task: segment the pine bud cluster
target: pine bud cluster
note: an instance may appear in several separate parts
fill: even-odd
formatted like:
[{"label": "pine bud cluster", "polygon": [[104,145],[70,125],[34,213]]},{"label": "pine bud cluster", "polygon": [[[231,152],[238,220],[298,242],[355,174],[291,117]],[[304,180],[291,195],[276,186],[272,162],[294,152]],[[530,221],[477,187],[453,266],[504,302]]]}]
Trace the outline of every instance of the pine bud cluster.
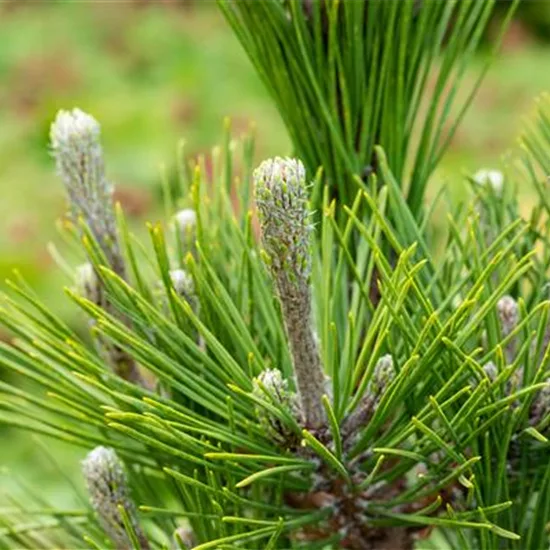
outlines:
[{"label": "pine bud cluster", "polygon": [[313,228],[310,219],[311,215],[308,206],[308,190],[305,177],[305,168],[299,160],[277,158],[264,161],[254,172],[256,203],[262,229],[262,241],[268,256],[269,266],[276,277],[284,275],[297,284],[308,279],[311,269],[310,247]]},{"label": "pine bud cluster", "polygon": [[497,306],[498,315],[500,320],[504,336],[508,336],[513,331],[517,325],[519,320],[519,308],[517,302],[510,296],[506,295],[498,301]]},{"label": "pine bud cluster", "polygon": [[139,524],[135,505],[131,498],[126,475],[123,464],[113,449],[100,446],[90,452],[82,463],[82,470],[86,483],[91,504],[103,529],[118,550],[125,550],[133,547],[125,526],[119,507],[123,508],[133,531],[140,543],[141,550],[146,550],[150,547],[147,539]]},{"label": "pine bud cluster", "polygon": [[[302,414],[299,403],[298,396],[288,388],[288,381],[283,378],[281,372],[277,369],[267,369],[261,373],[254,382],[253,394],[258,397],[264,400],[271,400],[273,404],[291,414],[300,423]],[[256,412],[260,424],[272,440],[281,447],[288,449],[292,449],[298,446],[300,438],[291,428],[283,423],[280,418],[265,408],[258,406]]]},{"label": "pine bud cluster", "polygon": [[100,125],[93,117],[77,108],[70,111],[60,110],[52,125],[50,133],[52,150],[56,163],[57,172],[63,182],[69,198],[72,216],[76,220],[82,217],[105,254],[111,268],[120,276],[124,278],[124,262],[119,249],[113,203],[113,187],[106,177],[103,151],[100,138]]},{"label": "pine bud cluster", "polygon": [[276,287],[283,314],[287,335],[290,345],[300,401],[303,410],[305,423],[308,428],[317,429],[326,425],[326,413],[322,404],[322,398],[326,390],[326,384],[312,318],[311,294],[309,283],[312,262],[310,247],[313,228],[310,219],[311,215],[308,205],[308,196],[304,166],[299,160],[276,158],[264,162],[254,171],[255,195],[262,235],[262,241],[267,257],[267,262]]},{"label": "pine bud cluster", "polygon": [[395,369],[392,355],[387,354],[381,357],[377,362],[374,368],[372,376],[367,386],[361,402],[358,407],[345,421],[342,429],[344,438],[346,441],[346,447],[350,447],[355,440],[357,434],[368,422],[374,413],[384,393],[395,378]]},{"label": "pine bud cluster", "polygon": [[[71,216],[78,223],[84,222],[105,256],[108,265],[121,279],[126,279],[125,263],[119,246],[113,202],[113,187],[106,177],[100,127],[99,123],[91,116],[78,109],[70,111],[59,111],[50,129],[51,146],[58,174],[63,182],[69,199]],[[106,292],[92,265],[88,263],[77,268],[76,277],[76,289],[79,294],[117,317],[128,325],[128,320],[116,311],[106,298]],[[127,380],[148,388],[152,386],[142,375],[137,364],[131,356],[115,344],[102,340],[101,345],[103,354],[116,374]]]},{"label": "pine bud cluster", "polygon": [[197,218],[195,210],[188,208],[177,211],[173,219],[174,227],[176,232],[177,238],[186,252],[193,252],[195,246]]}]

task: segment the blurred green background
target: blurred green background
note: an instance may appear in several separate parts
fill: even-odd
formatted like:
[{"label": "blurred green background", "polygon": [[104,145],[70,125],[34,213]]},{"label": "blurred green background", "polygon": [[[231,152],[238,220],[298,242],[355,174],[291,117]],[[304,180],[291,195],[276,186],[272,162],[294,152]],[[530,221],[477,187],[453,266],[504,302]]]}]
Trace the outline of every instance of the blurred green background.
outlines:
[{"label": "blurred green background", "polygon": [[[257,75],[211,0],[103,1],[69,2],[13,0],[0,3],[0,276],[4,279],[16,265],[42,296],[73,323],[79,320],[62,299],[60,283],[67,284],[47,252],[47,242],[57,240],[55,223],[65,212],[64,198],[48,150],[48,129],[57,109],[77,106],[93,114],[102,124],[109,176],[117,184],[117,196],[136,225],[161,216],[160,166],[164,164],[170,173],[175,167],[177,141],[184,137],[190,157],[207,151],[220,140],[224,116],[231,116],[235,135],[243,134],[253,121],[257,124],[257,158],[291,152],[288,136]],[[503,154],[514,149],[525,117],[532,112],[535,96],[550,88],[549,44],[550,1],[526,2],[508,33],[502,49],[455,138],[434,182],[459,182],[464,172],[471,173],[482,167],[498,167]],[[64,501],[69,486],[60,482],[43,450],[30,440],[18,438],[0,428],[0,463],[20,467],[22,462],[30,466],[24,470],[27,483],[52,494],[54,500]],[[61,446],[61,469],[69,472],[78,466],[74,458],[83,454]],[[473,83],[488,53],[481,53],[472,65],[470,79]],[[9,490],[13,477],[8,476],[0,485]],[[529,189],[520,188],[527,206],[529,202]],[[489,47],[494,35],[491,31],[485,39]]]}]

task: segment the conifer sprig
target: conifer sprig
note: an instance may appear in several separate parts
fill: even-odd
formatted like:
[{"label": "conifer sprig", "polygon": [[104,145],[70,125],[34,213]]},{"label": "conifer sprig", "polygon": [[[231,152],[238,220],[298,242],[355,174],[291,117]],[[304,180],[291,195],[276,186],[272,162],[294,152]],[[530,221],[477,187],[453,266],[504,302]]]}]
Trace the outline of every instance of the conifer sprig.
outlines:
[{"label": "conifer sprig", "polygon": [[[297,153],[311,175],[322,165],[331,197],[337,196],[342,204],[351,205],[358,188],[354,175],[366,181],[370,174],[380,172],[374,146],[381,145],[387,153],[391,169],[403,191],[408,190],[406,200],[415,219],[420,222],[427,183],[443,156],[488,67],[484,66],[478,77],[470,86],[466,73],[490,20],[495,1],[474,2],[470,0],[432,1],[405,0],[397,1],[355,0],[350,2],[334,0],[267,0],[260,2],[245,0],[219,0],[220,6],[271,95],[287,128]],[[314,205],[318,208],[322,201],[322,183],[314,188]],[[499,46],[502,34],[491,44],[495,52]]]},{"label": "conifer sprig", "polygon": [[304,166],[299,160],[275,158],[264,162],[254,171],[255,194],[267,262],[275,284],[293,357],[293,368],[306,427],[317,429],[326,425],[326,414],[322,404],[326,383],[312,317],[310,278],[312,260],[311,255],[311,240],[313,228],[308,203],[308,192]]},{"label": "conifer sprig", "polygon": [[60,111],[52,125],[50,133],[52,151],[56,164],[57,171],[65,187],[69,199],[71,215],[76,224],[81,218],[90,229],[105,255],[109,264],[115,272],[125,278],[125,268],[118,241],[113,203],[113,186],[106,177],[103,151],[100,140],[101,129],[99,123],[90,115],[77,108],[70,111]]},{"label": "conifer sprig", "polygon": [[92,506],[97,514],[100,524],[113,543],[117,550],[124,550],[134,548],[134,540],[142,550],[150,550],[150,545],[140,526],[135,505],[131,499],[127,476],[122,463],[113,449],[99,446],[89,453],[82,464],[82,468]]},{"label": "conifer sprig", "polygon": [[[113,201],[113,187],[106,177],[103,151],[100,140],[100,125],[93,117],[78,108],[71,111],[60,111],[52,125],[50,133],[52,151],[55,159],[57,171],[65,187],[69,199],[71,216],[84,239],[88,230],[92,235],[108,266],[122,278],[126,278],[126,267],[119,243]],[[106,298],[102,280],[92,264],[88,263],[77,270],[77,287],[85,298],[97,305],[108,309],[112,306]],[[132,358],[117,346],[103,344],[104,352],[114,371],[125,379],[146,387],[151,385],[142,375],[138,366]]]},{"label": "conifer sprig", "polygon": [[[547,365],[545,339],[548,303],[537,298],[538,261],[524,244],[534,238],[527,223],[505,221],[494,242],[487,242],[475,207],[457,212],[437,269],[434,257],[418,261],[418,247],[409,245],[390,220],[407,219],[403,203],[392,199],[393,176],[384,169],[378,190],[360,190],[342,228],[336,220],[336,204],[327,202],[321,212],[320,237],[305,247],[307,263],[278,264],[281,270],[294,269],[291,280],[307,282],[311,303],[309,326],[318,329],[319,353],[332,380],[332,390],[319,398],[326,415],[326,431],[302,429],[300,409],[289,385],[295,366],[284,315],[280,315],[252,228],[248,196],[232,205],[224,185],[211,185],[195,165],[191,181],[182,181],[182,197],[196,212],[196,250],[183,261],[201,308],[195,308],[173,275],[178,237],[159,226],[150,227],[151,246],[138,249],[126,233],[123,215],[118,216],[121,244],[143,269],[133,285],[103,263],[99,245],[90,234],[86,251],[111,307],[105,308],[69,290],[69,297],[90,316],[103,340],[118,346],[155,375],[167,392],[152,393],[111,373],[101,356],[44,306],[20,278],[4,300],[1,320],[15,335],[14,345],[0,344],[0,363],[30,381],[24,386],[2,384],[0,422],[79,445],[87,452],[98,446],[113,448],[131,471],[131,489],[141,513],[140,530],[154,548],[173,544],[182,528],[190,531],[195,548],[243,547],[316,548],[329,544],[360,549],[400,544],[404,549],[433,526],[455,548],[495,548],[522,535],[542,548],[542,537],[530,524],[543,525],[547,518],[525,504],[524,477],[535,487],[546,487]],[[101,547],[104,536],[89,509],[73,515],[47,511],[29,532],[25,518],[38,509],[36,502],[1,514],[10,546],[71,545],[85,536],[88,547]],[[248,147],[238,163],[229,149],[218,157],[253,173]],[[517,299],[518,316],[507,326],[510,297],[520,292],[532,297],[531,304]],[[374,308],[367,290],[376,268],[381,300]],[[170,303],[153,299],[160,275]],[[380,247],[381,238],[392,245],[393,263]],[[138,533],[128,517],[126,536],[134,540]],[[509,361],[502,352],[513,340],[515,350]],[[483,365],[493,361],[495,376],[487,377]],[[440,287],[445,298],[437,303],[433,289]],[[225,174],[224,164],[218,164],[214,174]],[[542,493],[528,493],[544,505]]]}]

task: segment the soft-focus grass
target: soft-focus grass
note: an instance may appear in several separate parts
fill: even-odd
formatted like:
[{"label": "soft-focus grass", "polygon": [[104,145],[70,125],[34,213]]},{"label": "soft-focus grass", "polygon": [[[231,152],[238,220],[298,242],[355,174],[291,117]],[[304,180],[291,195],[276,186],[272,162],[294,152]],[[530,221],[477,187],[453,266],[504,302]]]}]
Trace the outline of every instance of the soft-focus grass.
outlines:
[{"label": "soft-focus grass", "polygon": [[[64,212],[63,194],[47,150],[48,127],[57,110],[77,106],[94,114],[102,123],[110,176],[122,190],[120,198],[132,215],[136,226],[160,214],[159,164],[165,163],[169,172],[174,169],[176,142],[185,137],[190,156],[206,151],[220,139],[223,117],[231,116],[236,135],[245,131],[253,120],[257,125],[257,157],[291,153],[288,137],[267,94],[237,42],[211,2],[198,3],[194,12],[159,3],[138,9],[129,2],[31,3],[9,10],[0,4],[0,273],[3,279],[16,264],[48,302],[73,322],[58,286],[70,282],[61,278],[46,251],[47,241],[56,239],[54,223]],[[547,64],[548,49],[522,39],[513,48],[509,45],[495,63],[439,171],[432,187],[447,181],[456,187],[457,196],[464,192],[460,182],[463,172],[472,172],[483,166],[498,166],[501,155],[514,148],[524,115],[530,114],[535,96],[550,87],[550,72],[542,70]],[[6,463],[24,467],[26,482],[64,503],[68,486],[53,469],[49,469],[43,450],[30,441],[12,440],[0,450],[0,465]],[[83,452],[62,446],[57,454],[62,470],[73,473]],[[481,56],[472,66],[472,80],[484,61]],[[9,491],[13,478],[2,478],[2,487]],[[527,205],[530,190],[521,189]],[[8,434],[0,432],[3,442]]]}]

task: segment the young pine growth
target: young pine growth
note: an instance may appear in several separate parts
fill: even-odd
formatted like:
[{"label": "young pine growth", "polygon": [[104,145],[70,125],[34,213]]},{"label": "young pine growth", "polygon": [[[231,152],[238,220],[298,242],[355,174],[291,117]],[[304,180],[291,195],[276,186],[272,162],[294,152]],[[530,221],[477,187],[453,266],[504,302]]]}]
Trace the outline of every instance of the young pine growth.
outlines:
[{"label": "young pine growth", "polygon": [[310,287],[311,259],[310,247],[313,229],[308,202],[308,188],[303,164],[299,160],[287,158],[275,158],[263,162],[254,173],[255,195],[266,258],[277,292],[292,353],[294,370],[305,423],[308,428],[320,428],[326,424],[326,416],[321,399],[325,393],[325,377],[313,325]]},{"label": "young pine growth", "polygon": [[177,294],[191,304],[194,310],[198,307],[194,284],[192,277],[188,272],[182,269],[174,269],[169,272],[171,282],[176,293]]},{"label": "young pine growth", "polygon": [[[113,187],[106,177],[103,152],[100,140],[100,125],[93,117],[78,109],[70,111],[60,110],[50,130],[51,145],[58,174],[63,182],[69,199],[71,216],[77,225],[85,224],[104,254],[108,267],[122,279],[126,279],[126,270],[118,239],[116,222],[113,203]],[[76,276],[77,293],[110,313],[114,313],[127,324],[127,320],[112,308],[105,297],[105,290],[93,266],[89,263],[78,268]],[[123,378],[144,387],[152,386],[142,375],[134,359],[119,347],[104,341],[101,346],[113,371]],[[81,235],[85,233],[81,227]]]},{"label": "young pine growth", "polygon": [[103,295],[100,281],[91,263],[87,262],[76,267],[75,280],[75,289],[78,295],[82,296],[96,305],[100,306],[102,305]]},{"label": "young pine growth", "polygon": [[100,124],[92,117],[77,108],[70,111],[61,110],[57,115],[50,132],[52,151],[55,159],[57,171],[65,187],[70,203],[71,214],[74,221],[78,223],[80,219],[87,225],[104,253],[110,266],[116,274],[124,278],[125,268],[118,241],[113,204],[113,187],[106,177],[103,151],[100,139]]},{"label": "young pine growth", "polygon": [[[520,314],[518,304],[511,296],[506,295],[497,302],[497,311],[501,326],[502,334],[504,337],[508,337],[516,327],[519,321]],[[506,358],[509,363],[513,362],[516,354],[516,343],[515,338],[512,338],[506,347]]]},{"label": "young pine growth", "polygon": [[134,547],[128,531],[133,532],[142,550],[148,550],[150,546],[148,541],[140,526],[135,505],[131,498],[127,478],[123,464],[113,449],[99,446],[89,453],[82,463],[82,470],[86,483],[91,504],[103,529],[117,550],[128,550]]},{"label": "young pine growth", "polygon": [[[260,374],[257,380],[254,381],[254,395],[264,400],[268,399],[276,406],[288,412],[296,419],[300,420],[302,415],[299,402],[297,395],[289,390],[287,380],[283,379],[281,372],[276,369],[267,369]],[[269,435],[271,439],[283,448],[290,449],[295,449],[299,444],[300,437],[277,416],[270,411],[258,405],[256,412],[259,422]]]},{"label": "young pine growth", "polygon": [[187,208],[179,211],[175,214],[174,219],[176,226],[184,233],[190,232],[193,233],[195,229],[196,225],[196,213],[192,208]]},{"label": "young pine growth", "polygon": [[502,330],[504,336],[508,336],[513,331],[517,324],[519,319],[519,310],[517,302],[510,296],[507,295],[501,298],[497,304],[498,315],[501,322]]},{"label": "young pine growth", "polygon": [[186,208],[179,211],[175,214],[173,222],[177,240],[181,243],[183,249],[189,252],[194,250],[194,243],[196,236],[196,232],[197,216],[195,211],[190,208]]},{"label": "young pine growth", "polygon": [[174,534],[174,538],[181,549],[190,549],[196,546],[197,542],[196,537],[192,529],[188,527],[179,527]]},{"label": "young pine growth", "polygon": [[504,176],[501,171],[493,169],[482,169],[477,171],[473,177],[474,182],[483,188],[490,189],[493,194],[498,198],[502,195],[504,184]]},{"label": "young pine growth", "polygon": [[346,420],[343,427],[343,433],[345,442],[347,447],[351,446],[360,432],[361,428],[365,426],[374,413],[379,403],[382,396],[395,377],[395,371],[392,356],[388,354],[381,357],[376,364],[371,379],[368,384],[359,406]]},{"label": "young pine growth", "polygon": [[[302,161],[278,158],[264,162],[252,177],[253,145],[245,141],[241,158],[235,158],[228,138],[222,154],[213,155],[212,177],[201,174],[201,161],[193,166],[193,184],[181,169],[181,198],[197,210],[181,210],[168,221],[177,238],[177,258],[158,224],[151,233],[151,250],[123,231],[130,278],[126,274],[96,120],[80,111],[60,112],[52,128],[52,148],[90,264],[78,271],[78,304],[89,313],[103,350],[95,350],[18,283],[12,286],[25,306],[8,297],[2,304],[0,322],[15,334],[14,345],[0,342],[0,366],[26,378],[19,387],[0,383],[0,422],[86,446],[100,444],[83,463],[90,499],[102,529],[116,549],[194,547],[200,550],[230,548],[392,550],[435,548],[443,550],[548,549],[550,477],[547,434],[549,403],[547,355],[541,304],[550,258],[550,223],[524,223],[510,206],[513,176],[483,175],[476,202],[454,208],[444,247],[436,247],[424,192],[457,126],[451,115],[470,94],[456,88],[481,38],[495,1],[401,1],[219,0],[282,110],[295,150],[312,174],[323,167],[316,189],[309,190]],[[41,494],[31,506],[1,508],[0,546],[10,548],[80,548],[84,540],[97,550],[98,527],[88,510],[45,510]],[[266,281],[250,218],[247,188],[254,182],[264,255],[283,316]],[[123,453],[132,469],[132,488],[149,520],[140,526],[121,461],[111,447]],[[529,140],[537,159],[549,150],[548,115],[543,115],[540,135]],[[156,375],[160,391],[153,395],[139,379],[138,364]],[[309,200],[317,205],[327,197],[318,232],[312,227]],[[543,198],[536,210],[550,219],[547,190],[539,185]],[[191,280],[181,268],[189,251],[193,255]],[[243,185],[228,199],[228,183],[238,178]],[[378,284],[379,298],[371,299],[370,284]],[[137,383],[130,387],[107,369]],[[506,293],[521,300],[521,332],[517,304]],[[331,373],[332,390],[326,388],[325,371]],[[501,340],[510,340],[503,362]],[[320,269],[312,270],[312,258],[320,258]],[[153,300],[161,279],[162,298]],[[385,353],[373,367],[371,359]]]}]

